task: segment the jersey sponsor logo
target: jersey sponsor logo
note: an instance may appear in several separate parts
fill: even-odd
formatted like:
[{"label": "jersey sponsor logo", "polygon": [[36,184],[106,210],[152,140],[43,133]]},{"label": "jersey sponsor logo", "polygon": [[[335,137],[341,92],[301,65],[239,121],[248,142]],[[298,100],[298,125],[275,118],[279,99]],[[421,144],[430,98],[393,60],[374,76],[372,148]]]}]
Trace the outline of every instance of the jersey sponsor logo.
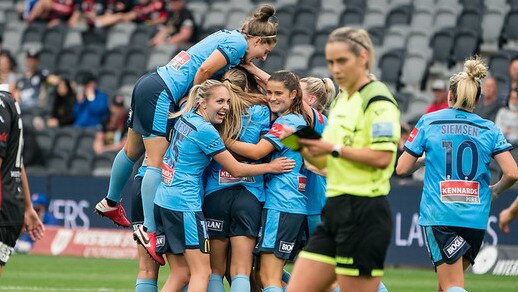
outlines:
[{"label": "jersey sponsor logo", "polygon": [[156,247],[161,247],[165,245],[165,235],[161,235],[156,237]]},{"label": "jersey sponsor logo", "polygon": [[289,242],[283,241],[281,240],[279,244],[279,251],[283,253],[291,253],[293,250],[294,246],[294,242]]},{"label": "jersey sponsor logo", "polygon": [[244,177],[238,178],[234,177],[227,171],[223,169],[222,168],[219,172],[219,184],[221,185],[237,183],[241,182],[246,183],[251,183],[255,182],[255,181],[254,177]]},{"label": "jersey sponsor logo", "polygon": [[190,60],[190,56],[184,51],[183,50],[175,56],[168,64],[176,70],[178,70],[183,66]]},{"label": "jersey sponsor logo", "polygon": [[393,124],[391,123],[374,123],[372,126],[371,134],[374,139],[384,137],[392,137],[393,135]]},{"label": "jersey sponsor logo", "polygon": [[458,236],[456,236],[449,245],[442,249],[448,258],[452,258],[465,244],[466,242],[462,237]]},{"label": "jersey sponsor logo", "polygon": [[224,222],[223,221],[214,219],[206,218],[207,222],[207,226],[209,230],[211,230],[221,232],[223,229]]},{"label": "jersey sponsor logo", "polygon": [[306,182],[307,180],[305,176],[299,176],[298,179],[298,191],[302,193],[304,193],[306,188]]},{"label": "jersey sponsor logo", "polygon": [[413,142],[414,139],[417,135],[419,131],[418,128],[414,128],[409,135],[407,141],[409,142]]},{"label": "jersey sponsor logo", "polygon": [[8,133],[6,132],[4,132],[0,134],[0,142],[6,142],[8,138]]},{"label": "jersey sponsor logo", "polygon": [[462,202],[460,203],[478,204],[480,203],[479,194],[479,183],[474,181],[448,180],[450,181],[441,181],[440,183],[441,201],[445,203],[455,203]]},{"label": "jersey sponsor logo", "polygon": [[171,186],[174,176],[174,169],[167,164],[168,163],[163,162],[162,167],[162,183],[167,186]]},{"label": "jersey sponsor logo", "polygon": [[276,123],[272,126],[272,127],[268,133],[276,137],[276,138],[280,138],[283,131],[284,130],[284,126],[282,124]]}]

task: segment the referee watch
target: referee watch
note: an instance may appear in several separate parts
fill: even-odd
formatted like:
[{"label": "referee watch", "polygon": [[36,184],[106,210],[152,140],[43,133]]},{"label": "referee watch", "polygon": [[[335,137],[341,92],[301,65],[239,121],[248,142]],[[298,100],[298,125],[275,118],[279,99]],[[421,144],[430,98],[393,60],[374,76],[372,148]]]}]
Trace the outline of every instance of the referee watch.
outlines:
[{"label": "referee watch", "polygon": [[335,144],[332,149],[331,154],[331,156],[335,158],[339,158],[341,155],[342,145],[336,144]]}]

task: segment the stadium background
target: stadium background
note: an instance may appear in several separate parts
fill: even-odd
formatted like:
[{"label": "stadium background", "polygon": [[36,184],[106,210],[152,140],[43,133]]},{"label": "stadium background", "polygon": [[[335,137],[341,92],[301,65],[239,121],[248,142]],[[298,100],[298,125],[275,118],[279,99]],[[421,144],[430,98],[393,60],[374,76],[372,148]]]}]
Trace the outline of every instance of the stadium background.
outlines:
[{"label": "stadium background", "polygon": [[[477,53],[488,60],[491,75],[498,81],[499,95],[504,97],[509,87],[508,65],[513,57],[518,56],[518,1],[506,0],[290,0],[267,1],[235,0],[187,0],[187,6],[194,14],[199,30],[200,38],[222,28],[238,29],[241,22],[257,4],[267,2],[275,5],[279,23],[278,44],[265,62],[258,62],[259,66],[269,72],[281,69],[291,70],[302,76],[328,76],[323,49],[328,35],[332,29],[342,25],[366,28],[372,36],[376,51],[376,60],[373,73],[390,86],[399,104],[403,121],[411,124],[416,121],[433,100],[430,88],[433,80],[446,79],[457,70],[465,58]],[[86,27],[57,26],[50,29],[39,23],[29,25],[19,19],[15,6],[23,1],[0,0],[0,30],[3,40],[3,47],[15,53],[19,66],[23,66],[23,60],[27,51],[36,49],[40,51],[40,68],[76,79],[86,72],[92,72],[98,76],[100,88],[111,96],[123,95],[128,106],[134,81],[143,73],[167,62],[178,50],[189,47],[149,47],[145,45],[153,32],[148,26],[124,23],[90,34]],[[96,131],[76,128],[49,128],[35,131],[37,141],[47,159],[44,166],[28,167],[31,191],[47,193],[51,198],[51,210],[67,228],[113,228],[108,223],[93,216],[91,209],[107,188],[107,177],[114,154],[95,155],[92,146]],[[420,182],[393,178],[394,188],[389,197],[393,207],[395,231],[387,262],[391,265],[431,266],[414,224],[420,196]],[[516,189],[505,194],[493,207],[486,244],[518,244],[518,236],[504,235],[497,230],[495,214],[514,199]],[[27,112],[22,115],[28,127],[32,126],[33,113]],[[498,179],[500,170],[492,165],[492,179]],[[511,228],[518,229],[516,222]],[[518,157],[516,149],[512,156]]]}]

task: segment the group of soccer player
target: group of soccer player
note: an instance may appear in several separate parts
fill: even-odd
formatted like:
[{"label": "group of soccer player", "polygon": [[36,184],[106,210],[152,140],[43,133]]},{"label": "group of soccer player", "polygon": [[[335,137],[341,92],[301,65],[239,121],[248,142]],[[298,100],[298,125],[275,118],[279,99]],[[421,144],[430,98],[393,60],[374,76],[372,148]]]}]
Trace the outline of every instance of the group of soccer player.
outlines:
[{"label": "group of soccer player", "polygon": [[[135,291],[156,291],[159,265],[165,265],[164,254],[172,270],[162,291],[224,291],[223,277],[227,277],[232,291],[283,291],[291,277],[283,268],[287,261],[293,260],[314,232],[296,265],[288,291],[386,291],[381,279],[384,259],[390,240],[392,224],[387,200],[400,132],[398,106],[387,87],[369,75],[374,56],[372,43],[367,33],[362,29],[340,28],[332,33],[326,46],[326,56],[330,71],[341,91],[331,106],[329,124],[322,112],[336,95],[332,80],[309,77],[301,79],[295,74],[287,71],[268,73],[256,67],[251,60],[265,59],[276,43],[277,23],[272,5],[263,5],[243,25],[240,31],[218,31],[176,56],[166,65],[140,78],[133,89],[128,141],[114,161],[108,195],[96,205],[97,212],[112,219],[117,225],[130,226],[120,202],[124,186],[130,177],[137,160],[145,155],[130,192],[138,198],[132,212],[135,238],[139,244],[140,266]],[[480,82],[488,69],[479,59],[466,61],[465,70],[450,79],[449,109],[423,116],[411,134],[397,168],[398,174],[407,174],[426,164],[427,168],[419,223],[425,228],[428,246],[438,274],[440,291],[464,291],[463,271],[474,259],[482,242],[491,199],[514,184],[518,177],[518,169],[509,152],[510,147],[499,129],[471,112],[480,95]],[[306,126],[323,135],[323,139],[301,139],[299,152],[282,144],[281,139]],[[491,157],[495,158],[505,174],[498,183],[490,187],[488,165]],[[469,131],[440,131],[449,125],[471,127]]]}]

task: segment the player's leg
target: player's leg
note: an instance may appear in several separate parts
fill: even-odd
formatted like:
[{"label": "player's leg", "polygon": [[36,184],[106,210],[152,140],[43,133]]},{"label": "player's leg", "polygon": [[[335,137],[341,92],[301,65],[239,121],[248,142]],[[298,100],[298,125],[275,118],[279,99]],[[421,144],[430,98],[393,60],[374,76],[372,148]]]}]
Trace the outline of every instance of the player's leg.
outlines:
[{"label": "player's leg", "polygon": [[189,249],[185,251],[185,257],[189,266],[191,273],[188,292],[203,292],[207,291],[208,284],[211,273],[210,264],[210,258],[209,254],[203,253],[198,249]]},{"label": "player's leg", "polygon": [[212,273],[210,279],[208,286],[208,292],[224,292],[223,276],[226,270],[227,257],[227,253],[229,246],[229,241],[227,237],[222,239],[210,239],[210,264]]},{"label": "player's leg", "polygon": [[264,288],[264,292],[275,292],[282,291],[282,281],[281,283],[282,271],[286,260],[277,258],[274,253],[270,253],[262,252],[261,255],[261,260],[260,275],[261,283]]},{"label": "player's leg", "polygon": [[[326,291],[327,288],[331,286],[336,279],[335,270],[334,258],[326,257],[321,255],[305,253],[307,257],[299,257],[296,261],[292,272],[292,276],[286,290],[290,292],[301,291],[306,291],[310,292],[315,291]],[[312,256],[316,260],[310,259]]]},{"label": "player's leg", "polygon": [[254,237],[240,236],[231,237],[232,255],[230,269],[230,275],[232,280],[231,291],[250,291],[250,273],[252,268],[253,258],[253,254],[252,254],[256,241]]},{"label": "player's leg", "polygon": [[176,255],[170,254],[165,254],[170,267],[170,273],[161,291],[180,291],[189,283],[190,275],[190,270],[186,260],[185,256],[181,254]]}]

